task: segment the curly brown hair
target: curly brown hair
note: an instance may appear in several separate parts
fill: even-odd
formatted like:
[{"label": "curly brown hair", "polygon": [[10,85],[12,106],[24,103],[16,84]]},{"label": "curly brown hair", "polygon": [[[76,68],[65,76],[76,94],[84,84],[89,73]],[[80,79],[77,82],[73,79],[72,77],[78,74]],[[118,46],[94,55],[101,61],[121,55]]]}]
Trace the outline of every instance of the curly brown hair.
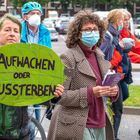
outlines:
[{"label": "curly brown hair", "polygon": [[74,20],[70,23],[69,28],[67,33],[67,37],[66,42],[68,48],[72,48],[77,46],[77,45],[80,40],[81,34],[81,30],[83,26],[84,25],[88,23],[91,23],[96,24],[99,30],[100,36],[100,38],[97,44],[98,48],[99,47],[103,39],[104,34],[106,29],[105,28],[104,22],[101,20],[100,20],[99,16],[90,10],[82,10],[80,11],[75,15]]}]

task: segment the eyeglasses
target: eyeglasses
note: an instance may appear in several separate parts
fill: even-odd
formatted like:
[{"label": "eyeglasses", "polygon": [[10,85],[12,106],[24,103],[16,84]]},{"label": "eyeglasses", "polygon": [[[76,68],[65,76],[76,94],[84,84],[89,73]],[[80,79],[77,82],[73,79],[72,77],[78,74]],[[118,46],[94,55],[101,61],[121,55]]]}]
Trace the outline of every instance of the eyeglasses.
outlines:
[{"label": "eyeglasses", "polygon": [[98,28],[84,28],[86,29],[82,29],[80,30],[86,32],[99,31]]}]

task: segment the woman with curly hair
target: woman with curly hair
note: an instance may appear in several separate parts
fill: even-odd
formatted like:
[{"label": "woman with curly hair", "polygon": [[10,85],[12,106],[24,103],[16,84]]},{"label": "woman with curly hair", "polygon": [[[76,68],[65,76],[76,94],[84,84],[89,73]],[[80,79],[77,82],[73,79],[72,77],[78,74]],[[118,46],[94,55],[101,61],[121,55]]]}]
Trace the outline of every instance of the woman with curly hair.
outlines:
[{"label": "woman with curly hair", "polygon": [[[67,36],[66,43],[68,48],[67,52],[61,55],[61,58],[67,68],[65,70],[67,78],[64,83],[65,90],[59,101],[57,106],[55,107],[51,121],[49,130],[48,135],[48,140],[106,140],[105,128],[106,126],[106,115],[103,100],[103,96],[116,97],[118,92],[118,86],[109,87],[111,86],[102,86],[102,81],[105,74],[110,67],[110,63],[104,59],[104,55],[99,47],[103,38],[103,35],[105,31],[105,27],[103,21],[100,20],[98,16],[91,11],[87,10],[82,10],[77,13],[74,19],[70,24]],[[107,139],[109,140],[113,140],[113,136],[111,133]]]}]

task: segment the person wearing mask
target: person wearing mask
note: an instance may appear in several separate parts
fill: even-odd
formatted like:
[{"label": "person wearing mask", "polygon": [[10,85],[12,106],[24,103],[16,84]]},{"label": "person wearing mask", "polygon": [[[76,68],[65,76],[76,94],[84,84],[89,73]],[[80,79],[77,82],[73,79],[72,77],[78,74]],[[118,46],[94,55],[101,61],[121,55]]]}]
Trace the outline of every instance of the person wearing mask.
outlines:
[{"label": "person wearing mask", "polygon": [[47,48],[52,48],[50,34],[49,30],[41,23],[41,17],[43,13],[42,8],[42,7],[39,3],[35,2],[28,2],[24,4],[21,10],[23,20],[25,20],[22,23],[21,41],[21,42],[28,43],[34,43],[39,44],[45,46],[49,47]]},{"label": "person wearing mask", "polygon": [[[60,140],[64,139],[85,140],[105,140],[106,138],[105,127],[107,127],[106,122],[105,108],[103,100],[104,96],[110,97],[113,101],[117,98],[118,86],[102,86],[102,81],[105,74],[110,67],[110,63],[104,59],[104,55],[99,48],[105,31],[105,27],[103,23],[98,16],[91,11],[87,10],[80,10],[76,15],[74,19],[70,24],[68,31],[66,42],[68,49],[65,53],[60,56],[62,60],[66,66],[67,73],[66,74],[67,78],[64,84],[64,88],[65,88],[64,92],[55,108],[52,116],[48,134],[48,140]],[[106,140],[113,140],[113,135],[111,129],[109,134]]]},{"label": "person wearing mask", "polygon": [[[4,104],[0,104],[0,139],[3,140],[29,140],[30,134],[28,126],[29,117],[28,116],[28,111],[27,106],[22,107],[10,106]],[[21,24],[17,18],[10,14],[5,14],[0,20],[0,47],[4,46],[4,45],[16,43],[20,43],[21,33],[21,28],[22,30]],[[56,97],[60,97],[62,95],[64,87],[62,85],[58,85],[56,89],[54,94]]]},{"label": "person wearing mask", "polygon": [[[124,75],[118,85],[119,87],[119,96],[117,100],[117,101],[112,103],[112,107],[114,114],[113,118],[114,120],[113,122],[115,137],[116,140],[120,140],[118,138],[118,132],[121,120],[121,118],[123,110],[123,96],[124,98],[124,100],[129,97],[127,95],[128,90],[127,86],[123,81],[126,76],[127,76],[128,72],[131,79],[132,78],[131,71],[131,64],[129,60],[127,58],[127,53],[130,51],[134,44],[134,41],[131,39],[123,38],[125,39],[120,40],[120,31],[121,31],[123,27],[123,23],[124,17],[122,10],[118,9],[115,9],[110,11],[107,17],[107,30],[103,41],[100,47],[103,52],[105,56],[105,59],[111,62],[111,66],[110,69],[116,71],[114,72],[123,73]],[[128,81],[131,82],[133,81]],[[124,96],[122,95],[126,95]]]},{"label": "person wearing mask", "polygon": [[140,41],[131,33],[129,29],[131,16],[131,13],[125,9],[122,9],[124,16],[123,28],[120,32],[120,37],[121,39],[126,38],[130,38],[134,40],[135,44],[134,46],[128,54],[129,57],[132,63],[140,63]]}]

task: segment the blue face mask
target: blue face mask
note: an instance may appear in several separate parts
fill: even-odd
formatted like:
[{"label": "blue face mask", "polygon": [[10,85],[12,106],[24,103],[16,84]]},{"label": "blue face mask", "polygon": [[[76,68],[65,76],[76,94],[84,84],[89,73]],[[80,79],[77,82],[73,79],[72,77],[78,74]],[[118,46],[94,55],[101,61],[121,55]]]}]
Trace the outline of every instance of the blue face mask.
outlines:
[{"label": "blue face mask", "polygon": [[123,28],[122,24],[121,26],[120,24],[117,29],[119,31],[121,31]]},{"label": "blue face mask", "polygon": [[83,44],[87,46],[88,47],[92,48],[96,43],[97,45],[97,43],[100,38],[99,31],[94,31],[90,32],[84,31],[83,30],[81,40]]}]

